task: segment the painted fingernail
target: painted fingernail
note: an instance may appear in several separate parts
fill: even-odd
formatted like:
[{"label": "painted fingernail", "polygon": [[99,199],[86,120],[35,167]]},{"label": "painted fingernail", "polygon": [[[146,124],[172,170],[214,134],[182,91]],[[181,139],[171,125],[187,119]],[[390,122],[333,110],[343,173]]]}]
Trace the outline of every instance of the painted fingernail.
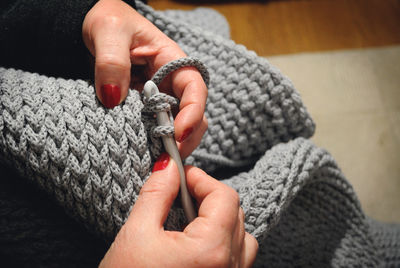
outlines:
[{"label": "painted fingernail", "polygon": [[106,108],[112,108],[119,104],[121,93],[119,86],[110,84],[106,84],[106,85],[101,86],[100,91],[103,103]]},{"label": "painted fingernail", "polygon": [[187,138],[189,137],[193,130],[193,128],[190,128],[186,129],[183,133],[180,138],[177,139],[177,141],[181,143],[182,142]]},{"label": "painted fingernail", "polygon": [[165,169],[168,165],[170,158],[169,154],[164,152],[158,158],[154,165],[152,172],[153,172]]}]

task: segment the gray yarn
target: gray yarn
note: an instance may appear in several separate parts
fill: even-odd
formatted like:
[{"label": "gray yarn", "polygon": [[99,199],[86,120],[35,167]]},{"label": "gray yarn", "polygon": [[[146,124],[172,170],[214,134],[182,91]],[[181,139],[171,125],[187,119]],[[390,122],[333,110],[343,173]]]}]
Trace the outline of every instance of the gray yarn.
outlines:
[{"label": "gray yarn", "polygon": [[[153,125],[150,131],[151,136],[155,138],[159,138],[165,136],[174,136],[174,126],[153,126],[157,124],[153,114],[163,111],[169,112],[171,118],[171,122],[173,122],[173,118],[170,112],[172,107],[176,107],[178,104],[178,100],[173,97],[163,93],[157,93],[149,98],[143,97],[144,108],[142,110],[143,113],[150,113],[146,118],[147,123],[152,122],[149,124]],[[209,74],[207,69],[204,65],[200,60],[195,58],[188,57],[186,58],[181,58],[173,61],[163,66],[155,73],[151,79],[158,87],[165,77],[177,70],[184,67],[195,67],[200,73],[206,85],[210,84],[209,83]],[[161,148],[161,143],[158,141],[153,141],[157,143],[157,148]],[[160,153],[156,153],[157,156]]]},{"label": "gray yarn", "polygon": [[[138,9],[161,29],[180,44],[188,54],[201,59],[210,71],[209,98],[206,109],[210,129],[205,135],[200,146],[187,161],[206,167],[222,167],[221,158],[234,167],[248,160],[256,162],[254,169],[223,181],[238,191],[246,215],[245,228],[261,242],[256,266],[291,267],[295,266],[316,267],[360,267],[400,266],[400,227],[375,222],[364,215],[353,190],[330,155],[299,136],[308,137],[314,132],[314,125],[292,84],[266,61],[227,40],[171,20],[138,2]],[[125,221],[142,185],[149,175],[152,162],[162,149],[160,142],[151,131],[156,125],[138,92],[132,90],[123,104],[111,110],[103,108],[96,98],[94,88],[85,82],[51,78],[16,70],[0,68],[0,160],[17,169],[27,178],[36,182],[64,206],[69,213],[105,238],[112,239]],[[171,229],[179,229],[184,223],[183,210],[173,207],[165,225]]]},{"label": "gray yarn", "polygon": [[151,80],[157,85],[159,85],[166,76],[171,73],[179,69],[179,68],[188,67],[196,67],[202,76],[203,80],[208,87],[209,81],[209,75],[208,71],[206,67],[199,59],[191,57],[186,57],[188,58],[183,58],[175,60],[161,67],[153,76]]},{"label": "gray yarn", "polygon": [[209,31],[203,31],[197,27],[189,27],[186,22],[174,21],[170,19],[161,12],[157,12],[142,3],[138,3],[137,8],[139,12],[152,22],[168,36],[179,44],[184,51],[192,57],[199,58],[207,67],[210,73],[209,92],[205,115],[208,119],[209,127],[206,134],[201,143],[191,156],[186,159],[187,164],[196,165],[208,171],[212,171],[223,163],[230,163],[230,166],[240,166],[255,162],[267,149],[280,142],[289,140],[299,136],[309,137],[313,134],[315,127],[301,100],[299,95],[288,78],[284,77],[278,70],[270,65],[268,61],[247,50],[242,46]]}]

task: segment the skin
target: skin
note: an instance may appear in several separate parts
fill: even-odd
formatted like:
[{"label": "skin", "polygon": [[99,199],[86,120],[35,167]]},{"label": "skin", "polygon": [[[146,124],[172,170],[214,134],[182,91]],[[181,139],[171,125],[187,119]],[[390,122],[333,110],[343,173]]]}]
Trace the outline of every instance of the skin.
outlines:
[{"label": "skin", "polygon": [[198,216],[181,232],[164,230],[163,225],[173,202],[179,192],[179,175],[177,167],[173,160],[169,160],[167,168],[153,173],[143,187],[127,221],[121,229],[101,263],[99,267],[103,268],[112,267],[236,267],[251,267],[255,259],[258,248],[257,240],[244,230],[244,212],[239,206],[239,198],[237,193],[231,188],[209,176],[200,169],[192,167],[185,167],[189,191],[196,200],[199,207]]},{"label": "skin", "polygon": [[[95,84],[97,96],[102,103],[101,86],[108,84],[117,85],[120,89],[120,103],[126,98],[130,86],[141,91],[145,82],[162,66],[171,61],[187,56],[178,45],[164,34],[149,21],[127,4],[119,0],[99,0],[87,14],[84,20],[82,31],[84,43],[95,58]],[[185,159],[198,145],[207,127],[207,121],[204,116],[204,112],[207,95],[207,88],[199,72],[195,68],[187,67],[176,71],[164,80],[160,87],[161,91],[174,96],[180,99],[179,111],[175,119],[175,138],[179,141],[182,136],[188,137],[178,145],[181,155]],[[188,133],[191,135],[183,135]]]},{"label": "skin", "polygon": [[[165,169],[154,172],[144,185],[127,221],[121,229],[102,261],[99,267],[250,267],[254,261],[258,248],[258,244],[254,237],[244,231],[244,211],[240,208],[238,194],[231,188],[214,179],[199,169],[192,167],[186,167],[187,186],[199,206],[198,217],[181,232],[164,231],[163,225],[173,202],[179,192],[179,174],[174,160],[170,160]],[[162,66],[169,62],[187,56],[176,43],[167,37],[150,22],[121,0],[100,0],[86,15],[82,30],[84,42],[95,59],[95,83],[97,97],[103,102],[101,90],[103,85],[111,84],[120,87],[120,103],[127,97],[129,87],[141,90],[144,84]],[[207,127],[207,121],[204,112],[207,95],[207,89],[198,70],[188,67],[176,71],[165,79],[160,87],[162,91],[180,98],[179,111],[175,119],[175,136],[177,140],[189,132],[187,138],[178,145],[182,158],[188,156],[198,145]]]}]

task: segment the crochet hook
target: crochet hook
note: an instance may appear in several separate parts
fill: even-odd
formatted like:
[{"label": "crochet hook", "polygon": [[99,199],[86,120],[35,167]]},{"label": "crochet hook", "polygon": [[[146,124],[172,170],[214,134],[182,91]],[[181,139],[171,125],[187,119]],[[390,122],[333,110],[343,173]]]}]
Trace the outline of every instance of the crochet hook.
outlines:
[{"label": "crochet hook", "polygon": [[[177,145],[173,137],[167,136],[163,136],[162,139],[165,148],[167,152],[176,163],[179,171],[180,177],[180,183],[181,203],[188,221],[189,222],[193,221],[197,216],[191,197],[187,188],[185,174],[181,158],[178,150]],[[145,97],[148,98],[160,92],[157,86],[153,81],[150,80],[145,83],[143,92]],[[163,126],[172,126],[168,113],[164,111],[156,112],[156,117],[158,125]]]}]

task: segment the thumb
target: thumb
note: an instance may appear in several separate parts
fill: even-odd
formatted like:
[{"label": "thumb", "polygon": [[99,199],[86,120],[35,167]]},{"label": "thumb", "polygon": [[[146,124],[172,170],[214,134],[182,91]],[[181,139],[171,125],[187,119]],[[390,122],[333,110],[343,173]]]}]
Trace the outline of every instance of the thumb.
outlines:
[{"label": "thumb", "polygon": [[130,45],[131,41],[128,37],[129,35],[123,31],[118,23],[112,23],[112,21],[99,28],[98,28],[93,40],[95,61],[95,76],[96,94],[105,107],[109,108],[113,108],[125,99],[127,95],[130,82],[131,67],[130,54]]},{"label": "thumb", "polygon": [[156,162],[152,174],[143,186],[140,192],[138,199],[131,212],[128,221],[140,221],[148,226],[158,228],[162,228],[172,204],[178,193],[179,189],[179,172],[175,163],[167,153],[163,153]]}]

